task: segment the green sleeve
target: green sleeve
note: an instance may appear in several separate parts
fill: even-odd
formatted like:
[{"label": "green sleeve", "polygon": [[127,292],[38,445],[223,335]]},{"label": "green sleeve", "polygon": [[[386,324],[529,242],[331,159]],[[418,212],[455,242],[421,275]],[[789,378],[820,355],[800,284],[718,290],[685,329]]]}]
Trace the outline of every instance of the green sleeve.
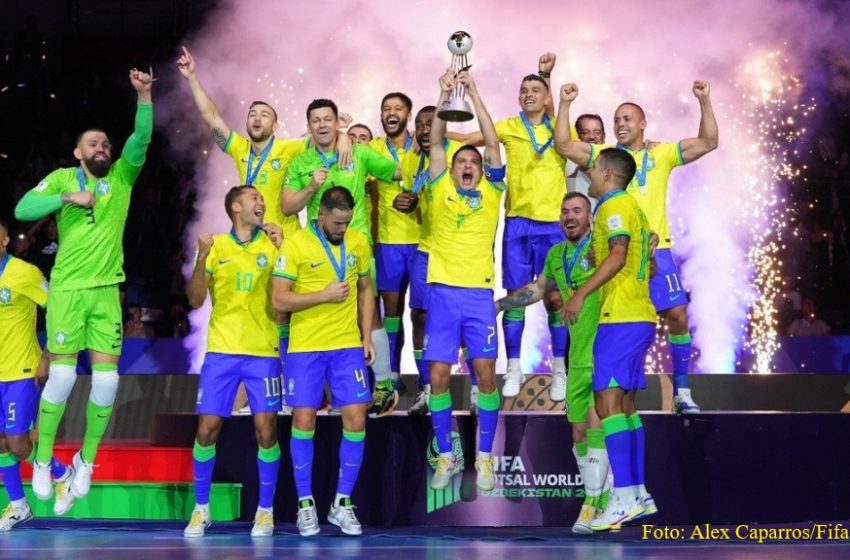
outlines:
[{"label": "green sleeve", "polygon": [[379,180],[386,182],[392,182],[395,171],[399,164],[393,159],[385,157],[376,151],[366,146],[358,146],[355,152],[355,156],[362,161],[368,174]]},{"label": "green sleeve", "polygon": [[311,176],[302,172],[303,167],[301,163],[301,157],[299,154],[289,166],[287,170],[287,174],[284,183],[284,189],[300,191],[306,186],[306,184],[303,179]]},{"label": "green sleeve", "polygon": [[148,103],[138,103],[135,117],[134,130],[126,142],[122,152],[122,158],[128,162],[131,166],[139,168],[144,164],[147,148],[151,140],[153,125],[153,111],[152,104]]},{"label": "green sleeve", "polygon": [[15,209],[15,219],[23,221],[35,221],[55,212],[62,207],[61,194],[42,196],[31,190],[27,192],[24,196],[18,203]]}]

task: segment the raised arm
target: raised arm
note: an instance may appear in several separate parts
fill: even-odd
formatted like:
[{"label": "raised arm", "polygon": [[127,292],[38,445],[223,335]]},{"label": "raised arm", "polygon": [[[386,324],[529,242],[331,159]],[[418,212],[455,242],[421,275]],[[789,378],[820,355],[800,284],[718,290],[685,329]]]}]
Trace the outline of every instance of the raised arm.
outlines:
[{"label": "raised arm", "polygon": [[212,234],[206,233],[200,235],[198,241],[198,247],[196,260],[192,275],[186,288],[186,293],[189,305],[194,309],[201,307],[206,299],[211,274],[206,268],[206,261],[214,242]]},{"label": "raised arm", "polygon": [[188,82],[196,105],[204,121],[210,129],[218,146],[223,150],[231,133],[231,128],[227,125],[214,102],[201,85],[196,72],[195,61],[184,45],[182,49],[183,53],[177,62],[178,69]]},{"label": "raised arm", "polygon": [[134,130],[123,147],[122,158],[133,167],[140,167],[144,164],[147,148],[151,141],[153,125],[153,113],[151,92],[152,88],[153,76],[135,69],[131,69],[129,76],[130,81],[137,93],[137,108],[134,123]]},{"label": "raised arm", "polygon": [[444,146],[444,140],[446,136],[446,122],[439,117],[439,112],[445,103],[447,102],[455,84],[455,77],[448,71],[439,78],[440,90],[440,95],[436,105],[437,110],[433,118],[430,136],[429,169],[429,178],[436,179],[447,167],[447,161],[446,152]]},{"label": "raised arm", "polygon": [[458,81],[464,84],[467,92],[473,104],[479,124],[480,130],[484,140],[484,162],[487,167],[492,168],[498,168],[502,167],[500,147],[498,136],[492,120],[481,98],[476,85],[471,75],[467,72],[463,72],[458,77]]},{"label": "raised arm", "polygon": [[556,62],[557,56],[554,52],[546,52],[539,57],[538,64],[538,75],[544,79],[549,89],[549,95],[546,100],[544,109],[547,114],[554,116],[555,112],[553,97],[551,89],[551,73],[554,68]]},{"label": "raised arm", "polygon": [[689,163],[716,149],[718,145],[719,133],[717,123],[710,100],[710,86],[708,82],[698,80],[694,82],[692,90],[699,103],[701,115],[698,134],[696,138],[683,139],[680,143],[680,147],[684,163]]},{"label": "raised arm", "polygon": [[569,83],[562,86],[560,93],[560,100],[556,126],[554,134],[556,151],[564,157],[581,166],[586,166],[589,162],[591,154],[591,145],[571,138],[570,127],[570,105],[577,98],[578,89],[575,83]]}]

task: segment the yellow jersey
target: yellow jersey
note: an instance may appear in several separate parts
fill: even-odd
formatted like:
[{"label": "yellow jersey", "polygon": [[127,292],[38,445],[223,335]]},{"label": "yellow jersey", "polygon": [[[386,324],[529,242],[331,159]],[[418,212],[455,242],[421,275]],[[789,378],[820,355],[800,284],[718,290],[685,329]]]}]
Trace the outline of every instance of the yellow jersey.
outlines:
[{"label": "yellow jersey", "polygon": [[501,120],[495,123],[498,138],[505,148],[507,164],[507,194],[505,207],[507,217],[520,217],[543,222],[559,222],[561,202],[566,193],[565,160],[554,148],[554,131],[556,120],[547,116],[539,125],[531,126],[537,146],[536,150],[521,115]]},{"label": "yellow jersey", "polygon": [[0,382],[10,382],[34,377],[42,352],[36,336],[36,306],[45,306],[47,299],[48,285],[43,275],[37,267],[6,253],[0,260],[0,342]]},{"label": "yellow jersey", "polygon": [[[406,183],[402,180],[386,182],[376,179],[377,187],[377,237],[376,242],[384,244],[415,244],[419,242],[420,236],[420,213],[418,207],[414,212],[408,213],[399,212],[393,208],[393,201],[397,195],[403,192],[412,190],[412,183]],[[412,153],[412,145],[413,137],[408,134],[404,148],[397,150],[386,137],[375,138],[367,145],[377,152],[400,163],[408,153]]]},{"label": "yellow jersey", "polygon": [[595,253],[597,263],[602,263],[610,253],[609,240],[617,236],[625,236],[629,238],[627,256],[625,266],[610,280],[601,287],[601,308],[600,323],[656,322],[656,312],[650,298],[649,289],[650,227],[645,215],[634,198],[625,191],[612,191],[601,198],[594,212],[594,223],[592,235],[592,246]]},{"label": "yellow jersey", "polygon": [[272,137],[265,157],[252,153],[251,142],[246,138],[232,130],[223,150],[231,157],[239,175],[241,184],[249,184],[255,187],[263,196],[266,206],[265,221],[281,226],[285,237],[301,228],[301,224],[298,216],[285,216],[281,208],[282,190],[289,165],[294,158],[304,152],[309,145],[309,138],[283,139]]},{"label": "yellow jersey", "polygon": [[[372,255],[369,239],[360,231],[351,227],[347,229],[342,243],[337,246],[323,240],[314,221],[305,228],[284,240],[278,252],[274,270],[274,276],[294,281],[292,289],[295,293],[312,293],[321,291],[331,282],[346,281],[350,289],[348,297],[345,301],[323,303],[292,313],[290,327],[290,338],[288,352],[312,352],[361,347],[362,340],[358,319],[358,278],[369,275]],[[344,267],[341,281],[336,266]],[[326,252],[331,251],[332,259]]]},{"label": "yellow jersey", "polygon": [[493,250],[499,219],[501,197],[505,188],[503,182],[493,183],[483,178],[476,188],[465,191],[457,188],[448,170],[444,170],[428,187],[434,192],[431,207],[433,221],[427,281],[451,286],[494,289],[495,283],[494,258]]},{"label": "yellow jersey", "polygon": [[258,229],[253,238],[247,242],[240,242],[232,233],[215,235],[213,245],[205,263],[206,272],[210,274],[209,288],[212,304],[212,311],[209,324],[207,351],[228,354],[267,357],[278,357],[279,338],[270,295],[270,281],[277,249],[265,233]]},{"label": "yellow jersey", "polygon": [[[401,161],[402,182],[407,190],[416,192],[419,196],[418,210],[420,215],[420,235],[418,243],[418,250],[429,253],[431,240],[431,226],[432,218],[430,214],[433,198],[433,192],[429,187],[428,177],[430,159],[425,153],[415,154],[412,150],[405,153]],[[446,139],[444,143],[447,165],[451,167],[451,162],[454,155],[463,144],[453,140]]]},{"label": "yellow jersey", "polygon": [[671,248],[673,245],[667,213],[667,192],[670,174],[674,168],[684,164],[679,143],[660,143],[650,150],[643,149],[634,151],[622,146],[600,145],[591,145],[591,154],[589,165],[593,165],[602,149],[616,147],[630,153],[634,158],[637,169],[634,177],[626,190],[635,198],[648,219],[651,228],[659,237],[659,248]]}]

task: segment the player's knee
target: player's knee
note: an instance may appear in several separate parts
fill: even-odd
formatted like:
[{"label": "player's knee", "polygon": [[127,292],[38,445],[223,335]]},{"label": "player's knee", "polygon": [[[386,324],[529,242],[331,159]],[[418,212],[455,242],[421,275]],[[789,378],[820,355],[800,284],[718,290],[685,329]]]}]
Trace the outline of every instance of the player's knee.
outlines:
[{"label": "player's knee", "polygon": [[277,440],[276,434],[273,428],[264,426],[255,428],[255,435],[259,446],[266,449],[273,447]]},{"label": "player's knee", "polygon": [[97,371],[92,374],[92,383],[90,395],[90,400],[99,406],[106,407],[113,405],[117,393],[119,378],[117,371]]},{"label": "player's knee", "polygon": [[670,333],[675,335],[682,334],[687,334],[689,331],[688,319],[686,306],[678,306],[667,311],[665,319]]},{"label": "player's knee", "polygon": [[0,433],[0,454],[8,452],[9,450],[6,439],[6,435],[2,433]]},{"label": "player's knee", "polygon": [[42,393],[42,398],[47,401],[53,404],[64,404],[67,400],[73,388],[77,377],[76,370],[76,363],[61,363],[52,362],[49,367],[49,377]]},{"label": "player's knee", "polygon": [[7,452],[10,452],[24,462],[28,458],[32,449],[32,445],[27,434],[20,436],[7,436],[7,444],[6,442]]}]

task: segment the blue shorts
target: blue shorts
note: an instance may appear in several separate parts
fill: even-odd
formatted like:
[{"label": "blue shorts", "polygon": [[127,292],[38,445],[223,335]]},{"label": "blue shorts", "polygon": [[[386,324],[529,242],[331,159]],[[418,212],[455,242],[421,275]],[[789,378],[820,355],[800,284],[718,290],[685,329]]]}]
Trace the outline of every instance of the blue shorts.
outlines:
[{"label": "blue shorts", "polygon": [[429,253],[417,250],[411,271],[410,278],[410,292],[409,305],[411,309],[426,310],[429,287],[427,280],[427,274],[429,257]]},{"label": "blue shorts", "polygon": [[632,322],[630,323],[607,323],[599,324],[593,347],[594,365],[592,380],[594,393],[605,389],[618,387],[627,391],[646,388],[645,373],[645,365],[647,353],[655,337],[656,324],[648,322]]},{"label": "blue shorts", "polygon": [[656,273],[650,280],[650,296],[653,304],[659,313],[678,306],[687,305],[688,297],[682,285],[679,270],[672,253],[670,249],[658,249],[655,254],[656,268]]},{"label": "blue shorts", "polygon": [[281,393],[281,365],[279,357],[263,357],[207,352],[201,369],[196,408],[198,414],[226,417],[230,418],[237,389],[240,382],[244,383],[252,414],[280,411],[282,406]]},{"label": "blue shorts", "polygon": [[462,340],[465,344],[470,359],[497,359],[499,338],[496,327],[496,313],[492,290],[484,288],[463,288],[434,283],[430,285],[423,354],[424,360],[453,364],[457,361]]},{"label": "blue shorts", "polygon": [[37,415],[40,396],[40,391],[33,378],[14,381],[0,382],[0,433],[13,436],[27,434],[33,427]]},{"label": "blue shorts", "polygon": [[310,352],[289,352],[287,363],[286,399],[288,405],[297,408],[320,409],[324,396],[324,386],[326,381],[330,388],[334,407],[343,407],[349,405],[370,403],[372,398],[362,347]]},{"label": "blue shorts", "polygon": [[377,243],[375,247],[375,256],[377,267],[377,288],[379,292],[394,292],[399,293],[405,291],[409,283],[414,261],[417,251],[418,244],[385,244]]},{"label": "blue shorts", "polygon": [[503,288],[510,291],[519,289],[535,280],[543,271],[546,257],[552,246],[565,240],[565,235],[558,222],[542,222],[520,217],[510,217],[505,219],[502,258]]}]

